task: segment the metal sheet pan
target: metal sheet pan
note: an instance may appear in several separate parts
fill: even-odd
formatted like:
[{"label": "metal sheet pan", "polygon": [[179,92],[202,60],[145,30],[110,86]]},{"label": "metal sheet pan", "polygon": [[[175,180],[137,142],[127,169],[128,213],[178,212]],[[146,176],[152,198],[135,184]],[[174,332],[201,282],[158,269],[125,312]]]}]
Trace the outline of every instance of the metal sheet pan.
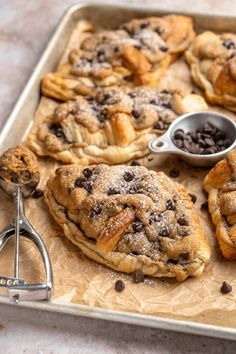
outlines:
[{"label": "metal sheet pan", "polygon": [[[64,15],[24,89],[16,104],[3,129],[0,133],[0,152],[20,142],[30,129],[40,97],[40,85],[41,77],[46,73],[55,70],[66,46],[68,40],[76,24],[79,19],[88,19],[94,24],[96,28],[103,27],[107,27],[112,28],[116,27],[121,23],[134,17],[142,17],[152,15],[163,15],[168,13],[167,11],[159,10],[154,6],[150,7],[135,5],[131,6],[129,5],[115,6],[99,3],[87,5],[73,5]],[[236,340],[236,329],[186,321],[172,319],[148,315],[118,311],[109,310],[81,305],[70,304],[66,305],[57,303],[53,302],[28,302],[22,303],[18,306],[43,310],[102,319],[164,329],[188,333],[191,333],[227,339]],[[223,31],[227,31],[236,32],[236,18],[229,16],[214,16],[191,13],[183,13],[193,17],[197,31],[200,32],[207,29],[213,30],[218,32]],[[9,304],[9,299],[0,295],[0,303]]]}]

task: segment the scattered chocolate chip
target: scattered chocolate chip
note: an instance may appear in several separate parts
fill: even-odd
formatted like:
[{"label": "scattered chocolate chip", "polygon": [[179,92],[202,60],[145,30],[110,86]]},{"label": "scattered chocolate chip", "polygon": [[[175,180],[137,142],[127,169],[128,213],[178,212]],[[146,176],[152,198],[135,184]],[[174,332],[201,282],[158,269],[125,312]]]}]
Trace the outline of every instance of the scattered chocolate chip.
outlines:
[{"label": "scattered chocolate chip", "polygon": [[170,231],[168,227],[169,226],[164,226],[160,228],[159,232],[159,236],[164,237],[168,237],[170,235]]},{"label": "scattered chocolate chip", "polygon": [[131,194],[135,194],[139,191],[138,190],[137,186],[133,186],[129,189],[128,193]]},{"label": "scattered chocolate chip", "polygon": [[134,178],[134,174],[128,171],[126,171],[123,176],[124,180],[127,182],[129,182],[133,180]]},{"label": "scattered chocolate chip", "polygon": [[136,232],[141,232],[143,228],[143,225],[141,221],[140,220],[136,220],[132,225],[132,227],[135,233]]},{"label": "scattered chocolate chip", "polygon": [[113,95],[109,93],[105,93],[104,96],[104,100],[107,100],[111,98],[112,96]]},{"label": "scattered chocolate chip", "polygon": [[141,165],[138,161],[134,160],[131,162],[131,166],[140,166]]},{"label": "scattered chocolate chip", "polygon": [[208,201],[206,201],[202,203],[200,208],[203,209],[208,209]]},{"label": "scattered chocolate chip", "polygon": [[91,181],[85,181],[83,186],[87,192],[91,193],[92,189],[92,185]]},{"label": "scattered chocolate chip", "polygon": [[163,94],[168,94],[169,92],[169,91],[165,89],[160,92]]},{"label": "scattered chocolate chip", "polygon": [[226,39],[223,43],[223,47],[224,46],[228,49],[236,49],[235,43],[230,39]]},{"label": "scattered chocolate chip", "polygon": [[174,168],[170,170],[169,175],[170,177],[175,178],[179,177],[180,175],[180,171],[178,169]]},{"label": "scattered chocolate chip", "polygon": [[221,293],[224,294],[230,293],[232,291],[232,287],[228,282],[224,281],[220,289]]},{"label": "scattered chocolate chip", "polygon": [[102,207],[100,205],[96,205],[92,207],[90,213],[90,217],[93,218],[97,219],[100,215],[102,211]]},{"label": "scattered chocolate chip", "polygon": [[131,115],[132,114],[135,119],[136,117],[136,119],[140,117],[140,112],[139,111],[134,109],[134,110],[131,111]]},{"label": "scattered chocolate chip", "polygon": [[176,206],[175,202],[171,199],[169,200],[167,200],[166,205],[166,209],[169,210],[176,210]]},{"label": "scattered chocolate chip", "polygon": [[113,195],[122,193],[119,191],[121,190],[116,189],[118,188],[110,187],[107,192],[108,195]]},{"label": "scattered chocolate chip", "polygon": [[123,281],[121,280],[117,280],[115,284],[115,289],[117,292],[121,292],[125,289],[125,285]]},{"label": "scattered chocolate chip", "polygon": [[90,178],[92,175],[93,171],[91,169],[87,168],[86,167],[83,171],[83,175],[87,178]]},{"label": "scattered chocolate chip", "polygon": [[197,199],[196,195],[189,193],[189,195],[193,204],[197,201]]},{"label": "scattered chocolate chip", "polygon": [[86,181],[84,177],[78,177],[75,182],[75,187],[79,187],[80,188],[84,187],[84,185],[85,181]]},{"label": "scattered chocolate chip", "polygon": [[119,47],[115,46],[117,47],[114,47],[114,52],[118,52],[119,51]]},{"label": "scattered chocolate chip", "polygon": [[134,283],[143,283],[145,278],[144,274],[140,272],[137,272],[133,273],[133,279]]},{"label": "scattered chocolate chip", "polygon": [[164,130],[165,125],[164,124],[161,120],[160,120],[156,122],[153,127],[154,129],[163,130]]},{"label": "scattered chocolate chip", "polygon": [[35,189],[33,193],[32,192],[32,197],[35,199],[37,199],[43,196],[44,193],[43,192],[41,189]]},{"label": "scattered chocolate chip", "polygon": [[185,216],[183,215],[177,219],[177,223],[182,226],[188,226],[189,224],[189,223]]}]

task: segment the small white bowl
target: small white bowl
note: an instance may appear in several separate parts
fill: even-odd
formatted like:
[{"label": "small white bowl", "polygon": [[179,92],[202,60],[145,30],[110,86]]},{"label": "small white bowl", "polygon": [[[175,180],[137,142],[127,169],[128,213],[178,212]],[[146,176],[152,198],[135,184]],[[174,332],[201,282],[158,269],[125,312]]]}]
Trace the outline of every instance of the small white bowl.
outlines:
[{"label": "small white bowl", "polygon": [[[226,154],[236,146],[236,124],[228,117],[220,113],[216,112],[207,111],[198,112],[188,113],[181,116],[176,119],[169,127],[165,134],[159,137],[152,139],[149,143],[149,148],[152,152],[161,154],[166,153],[175,154],[179,155],[182,159],[193,166],[204,167],[210,166],[214,164],[225,157]],[[175,131],[182,128],[185,132],[194,131],[203,127],[207,122],[219,129],[225,132],[227,138],[229,138],[233,143],[226,149],[222,151],[212,154],[203,155],[186,152],[182,150],[175,145],[173,141]]]}]

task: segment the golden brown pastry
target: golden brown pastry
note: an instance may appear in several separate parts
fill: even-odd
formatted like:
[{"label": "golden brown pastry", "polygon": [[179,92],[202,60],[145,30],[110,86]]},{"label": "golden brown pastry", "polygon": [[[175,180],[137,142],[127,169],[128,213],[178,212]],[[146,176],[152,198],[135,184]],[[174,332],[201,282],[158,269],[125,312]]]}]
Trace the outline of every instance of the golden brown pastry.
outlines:
[{"label": "golden brown pastry", "polygon": [[236,260],[236,148],[227,154],[227,158],[217,163],[207,175],[204,181],[204,188],[209,194],[208,198],[209,210],[216,228],[216,236],[218,240],[220,248],[225,258],[232,260]]},{"label": "golden brown pastry", "polygon": [[142,87],[126,92],[121,88],[99,91],[95,97],[88,97],[78,96],[71,100],[58,106],[54,111],[29,137],[28,142],[30,147],[39,155],[48,155],[67,163],[77,163],[84,164],[99,163],[116,164],[125,162],[148,154],[148,143],[152,137],[162,134],[173,120],[179,115],[190,111],[203,110],[207,108],[204,98],[194,94],[185,94],[176,91],[172,92],[164,91],[160,92],[156,89]]},{"label": "golden brown pastry", "polygon": [[82,23],[80,27],[81,37],[78,47],[71,51],[68,58],[68,63],[61,65],[56,73],[50,73],[43,78],[42,85],[42,91],[44,95],[61,100],[68,100],[79,94],[84,95],[93,95],[98,87],[130,86],[144,85],[155,86],[157,81],[163,74],[173,60],[189,46],[195,35],[191,18],[183,16],[170,15],[161,17],[153,17],[142,19],[135,19],[121,26],[120,29],[112,31],[102,31],[91,34],[91,26],[87,23]]},{"label": "golden brown pastry", "polygon": [[228,110],[236,111],[236,34],[226,33],[218,35],[212,32],[205,32],[197,36],[191,47],[185,52],[185,57],[191,68],[191,72],[194,82],[204,90],[207,99],[210,103],[225,106]]},{"label": "golden brown pastry", "polygon": [[118,166],[96,165],[85,168],[78,165],[62,166],[56,170],[55,175],[50,177],[45,188],[45,196],[49,209],[56,221],[63,229],[66,237],[74,243],[90,258],[116,270],[128,273],[139,271],[145,274],[156,277],[176,277],[180,282],[189,276],[199,276],[203,271],[206,263],[210,256],[210,248],[205,238],[197,215],[193,208],[192,201],[184,187],[173,181],[161,172],[150,171],[144,167],[136,166]]}]

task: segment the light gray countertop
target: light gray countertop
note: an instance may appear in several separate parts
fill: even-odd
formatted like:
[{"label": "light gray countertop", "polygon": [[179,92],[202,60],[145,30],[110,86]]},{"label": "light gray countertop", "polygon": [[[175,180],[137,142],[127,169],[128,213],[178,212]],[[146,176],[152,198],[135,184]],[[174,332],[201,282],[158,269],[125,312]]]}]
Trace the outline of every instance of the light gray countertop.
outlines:
[{"label": "light gray countertop", "polygon": [[[236,343],[223,340],[183,334],[104,321],[51,313],[41,312],[34,310],[20,308],[16,306],[0,305],[0,353],[28,353],[32,354],[63,353],[140,353],[181,354],[185,353],[192,354],[202,353],[211,354],[236,354]],[[77,2],[73,0],[39,0],[35,1],[23,0],[0,0],[0,95],[1,99],[0,112],[0,129],[8,116],[16,100],[55,28],[64,11],[72,4]],[[199,12],[236,15],[236,0],[199,0],[194,3],[194,10],[192,1],[184,0],[148,0],[139,2],[154,4],[160,8],[168,9],[173,12],[177,10],[187,10]]]}]

